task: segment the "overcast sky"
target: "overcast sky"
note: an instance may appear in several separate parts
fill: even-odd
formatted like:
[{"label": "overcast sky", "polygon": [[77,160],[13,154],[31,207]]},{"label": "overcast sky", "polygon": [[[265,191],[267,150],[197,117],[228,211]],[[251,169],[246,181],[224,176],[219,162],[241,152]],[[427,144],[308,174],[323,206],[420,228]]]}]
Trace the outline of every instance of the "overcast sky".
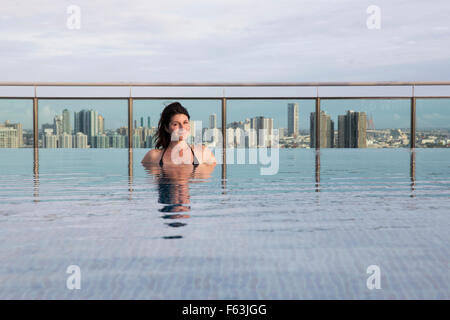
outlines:
[{"label": "overcast sky", "polygon": [[[0,81],[125,81],[186,82],[302,81],[450,81],[450,0],[395,0],[382,1],[348,0],[263,0],[210,0],[84,1],[36,1],[0,0]],[[15,109],[9,101],[0,101],[0,121],[7,119],[31,124],[31,111],[26,102],[15,101]],[[194,88],[153,88],[152,92],[160,96],[189,95],[199,91]],[[380,10],[380,29],[368,29],[367,22],[373,13],[366,13],[370,5],[377,5]],[[450,122],[450,105],[448,100],[435,115],[433,125]],[[74,22],[67,8],[73,4],[80,8],[80,29],[70,29],[67,25],[68,20]],[[62,104],[46,104],[42,102],[41,121],[51,121],[55,110],[62,108]],[[409,96],[411,89],[380,87],[377,94],[391,95],[399,92]],[[38,96],[47,96],[70,91],[65,88],[38,88]],[[287,90],[262,88],[256,95],[283,91],[288,96],[295,96],[300,90],[296,88]],[[85,96],[102,95],[100,88],[73,88],[77,93]],[[105,95],[128,95],[127,88],[110,88]],[[18,92],[15,87],[0,87],[0,95],[13,95]],[[390,125],[387,121],[391,116],[380,112],[379,125]],[[272,106],[280,109],[280,117],[286,118],[286,103]],[[122,123],[121,117],[109,117],[112,127]],[[205,106],[204,117],[216,111],[215,107]],[[212,88],[209,92],[216,96],[222,94],[222,88]],[[152,118],[157,120],[160,110],[152,111]],[[447,86],[438,93],[450,95]],[[244,93],[258,92],[243,87]],[[345,112],[346,107],[342,106],[338,112]],[[343,92],[346,88],[338,88],[338,93]]]},{"label": "overcast sky", "polygon": [[[1,0],[0,19],[0,67],[1,81],[334,81],[357,80],[450,80],[450,0],[395,0],[382,1],[348,0],[263,0],[205,0],[87,1],[35,1]],[[366,22],[370,15],[366,11],[369,5],[377,5],[381,10],[381,29],[368,29]],[[81,10],[80,29],[68,29],[68,5],[78,5]]]}]

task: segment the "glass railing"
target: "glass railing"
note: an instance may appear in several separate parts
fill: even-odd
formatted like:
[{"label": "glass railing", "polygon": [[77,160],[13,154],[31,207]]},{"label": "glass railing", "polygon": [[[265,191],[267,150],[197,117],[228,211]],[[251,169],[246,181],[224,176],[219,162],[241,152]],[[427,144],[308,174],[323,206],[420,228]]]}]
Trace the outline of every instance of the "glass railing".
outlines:
[{"label": "glass railing", "polygon": [[[134,165],[139,163],[146,149],[154,148],[156,133],[161,112],[166,105],[177,100],[188,109],[191,117],[191,142],[205,144],[213,151],[222,169],[222,192],[226,192],[227,170],[247,170],[249,166],[227,166],[231,164],[253,164],[261,154],[254,151],[261,148],[292,149],[315,149],[315,191],[320,191],[321,149],[354,148],[401,148],[411,150],[409,157],[410,166],[411,192],[415,190],[416,168],[416,148],[448,148],[450,144],[450,82],[407,83],[401,82],[375,83],[168,83],[0,83],[2,94],[0,98],[0,148],[32,148],[34,157],[33,166],[36,188],[39,184],[39,149],[128,149],[128,174],[132,191],[133,171]],[[86,87],[75,95],[65,94],[37,94],[39,89],[56,87]],[[33,94],[7,95],[9,87],[34,89]],[[104,95],[98,93],[99,87],[126,89],[126,94],[119,92]],[[142,88],[158,89],[150,95],[138,91]],[[180,87],[186,91],[182,94],[168,90]],[[216,92],[212,93],[198,91],[203,88],[213,88]],[[94,90],[88,97],[83,93],[86,89]],[[348,160],[346,153],[339,157],[344,162]],[[368,89],[361,93],[361,88]],[[296,155],[283,154],[288,157]]]},{"label": "glass railing", "polygon": [[[191,112],[191,142],[200,142],[210,147],[219,149],[264,147],[295,148],[446,148],[450,146],[450,82],[389,82],[321,83],[8,83],[2,82],[0,86],[2,93],[0,97],[0,148],[153,148],[160,114],[164,106],[174,101],[180,101]],[[167,89],[176,88],[186,90],[182,95],[158,95],[132,94],[142,88],[156,89],[167,94]],[[49,89],[62,87],[79,88],[78,95],[48,95]],[[109,96],[92,95],[100,88],[129,90],[129,94],[116,94]],[[34,94],[9,95],[8,88],[14,88],[15,94],[18,88],[34,88]],[[223,89],[221,94],[195,94],[202,88]],[[90,97],[82,94],[84,90],[91,91]]]}]

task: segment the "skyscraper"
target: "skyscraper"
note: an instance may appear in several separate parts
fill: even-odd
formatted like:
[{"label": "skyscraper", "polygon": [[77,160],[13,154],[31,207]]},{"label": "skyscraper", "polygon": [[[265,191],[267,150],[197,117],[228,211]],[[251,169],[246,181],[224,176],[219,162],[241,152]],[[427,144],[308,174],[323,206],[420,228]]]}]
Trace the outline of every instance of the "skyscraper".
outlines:
[{"label": "skyscraper", "polygon": [[75,148],[88,148],[88,144],[87,143],[88,139],[87,135],[86,135],[81,132],[77,132],[75,136],[74,134],[73,140],[73,144]]},{"label": "skyscraper", "polygon": [[217,124],[216,121],[217,119],[216,114],[211,114],[209,118],[209,127],[210,129],[214,129],[217,128]]},{"label": "skyscraper", "polygon": [[63,132],[63,116],[61,115],[57,115],[54,117],[53,130],[53,134],[57,136],[61,135]]},{"label": "skyscraper", "polygon": [[58,147],[61,148],[72,148],[73,142],[73,136],[64,132],[60,135],[58,137]]},{"label": "skyscraper", "polygon": [[149,115],[147,118],[147,127],[150,128],[151,128],[151,119]]},{"label": "skyscraper", "polygon": [[367,148],[366,135],[367,117],[365,112],[356,112],[352,110],[348,110],[346,115],[338,115],[338,147],[343,148]]},{"label": "skyscraper", "polygon": [[140,126],[143,127],[144,127],[144,119],[142,116],[140,119]]},{"label": "skyscraper", "polygon": [[79,112],[75,112],[74,115],[75,115],[74,119],[75,135],[79,132],[84,133],[87,137],[87,141],[89,145],[92,145],[92,137],[97,136],[99,132],[98,117],[98,112],[94,110],[82,110]]},{"label": "skyscraper", "polygon": [[17,148],[18,146],[18,134],[17,130],[11,127],[1,126],[0,127],[0,148]]},{"label": "skyscraper", "polygon": [[[331,120],[330,115],[326,114],[322,109],[320,112],[320,120],[319,118],[320,124],[320,148],[334,148],[334,122]],[[310,147],[315,149],[316,145],[315,131],[316,125],[316,113],[311,111],[310,118]]]},{"label": "skyscraper", "polygon": [[68,109],[64,109],[62,113],[62,132],[71,135],[72,133],[72,131],[70,117],[70,113]]},{"label": "skyscraper", "polygon": [[104,134],[104,117],[102,115],[98,115],[98,134]]},{"label": "skyscraper", "polygon": [[0,127],[2,131],[2,138],[1,136],[2,141],[1,144],[3,148],[19,148],[23,147],[23,127],[21,123],[11,123],[7,120],[3,123],[5,124],[0,124]]},{"label": "skyscraper", "polygon": [[296,103],[289,103],[288,106],[288,136],[290,136],[297,137],[299,132],[299,124],[298,126],[299,119],[299,115],[298,104]]},{"label": "skyscraper", "polygon": [[271,118],[266,118],[262,116],[257,116],[259,117],[252,118],[251,121],[251,128],[255,130],[257,137],[257,146],[260,147],[270,147],[271,145],[271,139],[273,132],[273,119]]}]

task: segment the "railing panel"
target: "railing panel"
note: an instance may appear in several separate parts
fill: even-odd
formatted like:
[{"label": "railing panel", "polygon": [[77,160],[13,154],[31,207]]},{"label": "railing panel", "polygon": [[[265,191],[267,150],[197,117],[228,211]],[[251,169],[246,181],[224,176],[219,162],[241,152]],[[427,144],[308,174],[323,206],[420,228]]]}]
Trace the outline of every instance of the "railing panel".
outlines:
[{"label": "railing panel", "polygon": [[38,116],[39,148],[126,148],[128,147],[128,118],[127,113],[128,105],[127,99],[117,100],[62,99],[39,99],[38,104]]},{"label": "railing panel", "polygon": [[29,148],[33,147],[33,141],[34,137],[33,132],[33,103],[32,99],[0,99],[0,148]]},{"label": "railing panel", "polygon": [[421,148],[446,148],[450,147],[450,99],[430,99],[416,98],[416,147]]},{"label": "railing panel", "polygon": [[[410,147],[411,103],[411,99],[365,99],[361,98],[347,99],[321,99],[320,134],[320,148],[406,148]],[[316,115],[311,115],[312,118]]]}]

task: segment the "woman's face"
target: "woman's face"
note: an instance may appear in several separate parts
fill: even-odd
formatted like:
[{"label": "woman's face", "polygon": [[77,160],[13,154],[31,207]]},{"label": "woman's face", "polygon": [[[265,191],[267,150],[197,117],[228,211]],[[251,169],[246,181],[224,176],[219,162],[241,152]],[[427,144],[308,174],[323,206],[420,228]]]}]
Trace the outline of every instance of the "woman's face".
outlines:
[{"label": "woman's face", "polygon": [[171,119],[168,126],[168,131],[171,135],[171,140],[173,141],[186,140],[190,133],[190,123],[188,117],[184,114],[175,114]]}]

